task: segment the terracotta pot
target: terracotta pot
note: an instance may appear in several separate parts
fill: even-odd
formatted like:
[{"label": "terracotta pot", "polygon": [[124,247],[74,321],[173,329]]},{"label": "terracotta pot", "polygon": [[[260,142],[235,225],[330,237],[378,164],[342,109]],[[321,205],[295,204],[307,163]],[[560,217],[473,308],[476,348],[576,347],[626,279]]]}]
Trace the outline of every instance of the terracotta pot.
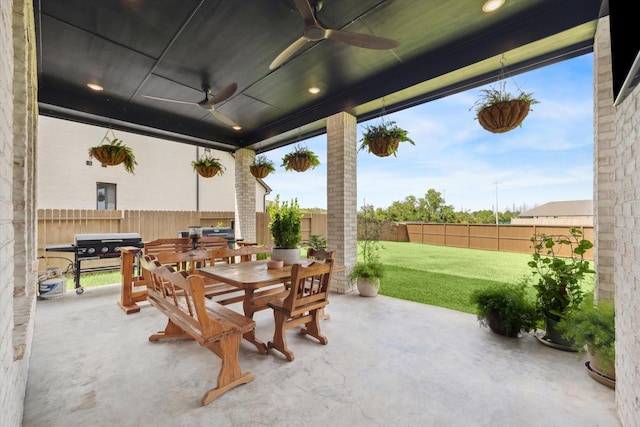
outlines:
[{"label": "terracotta pot", "polygon": [[[399,143],[399,139],[390,137],[382,137],[370,141],[368,145],[369,151],[379,157],[386,157],[391,155],[398,149]],[[389,147],[391,147],[391,152]]]},{"label": "terracotta pot", "polygon": [[493,133],[503,133],[512,130],[520,125],[529,112],[530,106],[529,102],[518,100],[511,100],[497,103],[484,108],[478,113],[477,117],[480,124],[483,128]]},{"label": "terracotta pot", "polygon": [[288,165],[294,170],[299,172],[303,172],[310,168],[311,166],[311,162],[308,158],[304,157],[293,157],[288,160]]},{"label": "terracotta pot", "polygon": [[195,168],[198,174],[203,177],[208,178],[212,177],[218,174],[220,170],[220,168],[212,166],[208,166],[200,165]]},{"label": "terracotta pot", "polygon": [[123,163],[126,157],[126,153],[121,152],[116,155],[114,153],[109,147],[97,147],[93,153],[93,157],[94,157],[103,164],[110,166],[114,166]]},{"label": "terracotta pot", "polygon": [[250,171],[253,176],[261,179],[267,177],[270,172],[269,168],[268,168],[264,166],[250,166]]}]

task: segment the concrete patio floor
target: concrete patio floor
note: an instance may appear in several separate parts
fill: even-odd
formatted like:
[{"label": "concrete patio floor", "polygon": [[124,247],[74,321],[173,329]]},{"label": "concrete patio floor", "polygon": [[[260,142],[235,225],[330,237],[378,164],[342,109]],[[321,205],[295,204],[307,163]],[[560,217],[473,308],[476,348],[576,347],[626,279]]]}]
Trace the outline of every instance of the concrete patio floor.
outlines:
[{"label": "concrete patio floor", "polygon": [[[252,372],[256,380],[231,390],[204,408],[199,402],[204,392],[215,386],[220,361],[214,354],[191,341],[148,342],[148,335],[164,328],[167,319],[155,308],[143,302],[141,312],[127,315],[118,307],[119,285],[88,288],[80,296],[71,291],[58,298],[37,302],[35,331],[24,410],[23,427],[116,426],[488,426],[618,426],[614,391],[590,378],[577,355],[540,344],[533,334],[510,340],[480,327],[474,315],[382,296],[363,298],[355,292],[344,295],[332,294],[327,312],[332,316],[320,326],[330,342],[325,347],[291,329],[287,337],[296,358],[290,363],[273,350],[266,356],[258,354],[254,346],[243,340],[240,351],[241,369]],[[255,314],[257,336],[266,342],[273,334],[273,314],[267,310]]]}]

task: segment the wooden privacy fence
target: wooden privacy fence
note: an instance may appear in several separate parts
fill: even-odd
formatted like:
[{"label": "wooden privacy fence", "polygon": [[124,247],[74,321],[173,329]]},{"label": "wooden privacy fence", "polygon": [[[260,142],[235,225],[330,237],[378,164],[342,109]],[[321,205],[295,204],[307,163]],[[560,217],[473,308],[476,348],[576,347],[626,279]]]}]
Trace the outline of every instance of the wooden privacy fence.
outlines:
[{"label": "wooden privacy fence", "polygon": [[[531,225],[496,225],[474,224],[447,224],[422,223],[418,224],[401,224],[406,226],[409,241],[412,242],[456,247],[485,250],[525,253],[533,253],[531,237],[537,234],[554,235],[570,235],[571,226]],[[574,227],[581,230],[585,239],[594,242],[594,231],[592,226]],[[556,254],[562,256],[570,256],[569,250],[566,246]],[[593,260],[593,250],[589,250],[585,255],[586,259]]]},{"label": "wooden privacy fence", "polygon": [[[162,238],[177,237],[179,232],[188,230],[188,226],[217,227],[232,227],[235,216],[235,212],[173,211],[101,210],[89,210],[39,209],[38,214],[38,247],[43,250],[45,246],[74,243],[75,234],[132,233],[139,233],[145,242]],[[313,234],[327,237],[327,225],[326,214],[304,214],[301,223],[302,242],[307,242]],[[265,212],[256,212],[256,243],[269,245],[273,244],[268,227],[269,221],[269,215]]]},{"label": "wooden privacy fence", "polygon": [[[48,267],[66,268],[68,261],[54,261],[54,255],[44,251],[45,247],[73,243],[76,234],[99,233],[139,233],[145,242],[162,238],[177,237],[179,232],[188,230],[188,226],[199,225],[205,227],[231,227],[235,217],[235,212],[184,211],[94,210],[49,210],[38,210],[38,248],[40,256],[49,258],[46,263],[41,263],[39,271],[43,271]],[[530,238],[536,233],[555,234],[568,234],[571,226],[522,225],[444,224],[388,223],[383,226],[381,240],[420,243],[486,250],[527,253],[532,253]],[[319,213],[304,214],[301,225],[302,241],[307,243],[312,235],[327,237],[327,215]],[[256,212],[256,240],[258,244],[273,245],[268,227],[269,217],[267,212]],[[593,226],[577,227],[582,230],[586,239],[594,241]],[[593,252],[588,250],[587,259],[593,259]],[[72,258],[72,254],[58,255],[67,259]],[[97,265],[103,265],[106,261],[96,261]],[[561,252],[560,256],[569,255]]]}]

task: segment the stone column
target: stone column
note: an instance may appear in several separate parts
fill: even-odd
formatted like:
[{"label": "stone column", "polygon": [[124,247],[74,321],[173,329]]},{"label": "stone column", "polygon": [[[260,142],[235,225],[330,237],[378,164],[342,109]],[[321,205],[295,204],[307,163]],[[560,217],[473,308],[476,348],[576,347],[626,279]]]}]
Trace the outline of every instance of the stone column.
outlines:
[{"label": "stone column", "polygon": [[600,19],[595,36],[593,64],[594,96],[594,179],[594,259],[596,274],[596,297],[610,300],[614,299],[614,252],[615,248],[614,225],[615,179],[615,130],[611,62],[611,50],[609,17]]},{"label": "stone column", "polygon": [[256,179],[250,172],[250,166],[253,162],[255,157],[255,151],[247,149],[238,149],[235,153],[235,182],[236,192],[235,237],[244,239],[247,242],[256,242],[257,237],[256,232]]},{"label": "stone column", "polygon": [[357,139],[356,117],[345,113],[339,113],[327,118],[327,201],[328,215],[327,219],[328,233],[327,239],[328,249],[336,251],[336,262],[346,265],[347,271],[333,274],[331,290],[341,293],[352,291],[352,286],[347,277],[348,272],[355,263],[357,254]]}]

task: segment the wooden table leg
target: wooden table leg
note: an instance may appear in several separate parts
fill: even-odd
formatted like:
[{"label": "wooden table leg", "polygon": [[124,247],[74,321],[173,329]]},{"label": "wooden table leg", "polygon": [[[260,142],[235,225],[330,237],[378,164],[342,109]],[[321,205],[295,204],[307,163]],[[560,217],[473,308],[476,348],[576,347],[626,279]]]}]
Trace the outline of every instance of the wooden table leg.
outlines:
[{"label": "wooden table leg", "polygon": [[[243,304],[244,315],[249,318],[253,319],[254,309],[253,301],[253,297],[254,289],[245,288],[245,294]],[[246,332],[243,336],[243,338],[255,345],[259,353],[266,355],[268,351],[267,344],[257,339],[255,333],[255,329],[250,330],[252,331]]]},{"label": "wooden table leg", "polygon": [[142,301],[146,300],[146,290],[142,291],[134,292],[133,288],[136,281],[133,276],[133,268],[135,256],[142,250],[136,247],[121,247],[121,273],[122,277],[121,292],[121,296],[117,303],[123,310],[127,314],[135,313],[140,311],[140,307],[135,303],[138,301]]}]

